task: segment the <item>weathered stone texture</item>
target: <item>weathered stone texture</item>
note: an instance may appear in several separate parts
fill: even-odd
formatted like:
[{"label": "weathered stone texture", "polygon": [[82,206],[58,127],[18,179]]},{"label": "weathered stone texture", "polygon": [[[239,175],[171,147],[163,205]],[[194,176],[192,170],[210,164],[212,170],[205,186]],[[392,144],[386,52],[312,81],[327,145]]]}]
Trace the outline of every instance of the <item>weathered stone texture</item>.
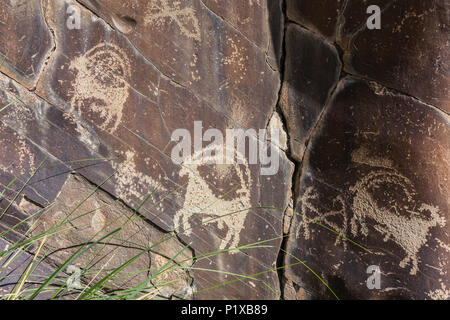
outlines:
[{"label": "weathered stone texture", "polygon": [[[369,1],[352,0],[340,1],[331,0],[319,1],[305,1],[287,0],[288,18],[318,33],[328,41],[337,43],[343,49],[345,60],[345,71],[375,80],[387,87],[393,88],[418,98],[427,103],[438,107],[449,112],[449,91],[448,87],[449,71],[448,67],[450,35],[449,28],[450,22],[448,13],[450,9],[448,1],[426,1],[414,0],[410,1],[398,0],[391,1],[387,0]],[[366,11],[369,5],[378,5],[382,10],[381,30],[369,30],[366,26],[367,16]]]},{"label": "weathered stone texture", "polygon": [[314,31],[320,32],[323,36],[332,38],[335,34],[337,24],[340,11],[346,1],[342,0],[332,1],[308,1],[286,0],[287,10],[287,18]]},{"label": "weathered stone texture", "polygon": [[286,54],[284,83],[282,91],[281,106],[286,117],[288,130],[290,135],[291,149],[291,154],[297,161],[301,161],[306,143],[309,138],[339,79],[341,65],[337,50],[332,46],[322,41],[312,33],[294,24],[290,24],[287,29],[286,40]]},{"label": "weathered stone texture", "polygon": [[395,2],[383,12],[382,29],[378,32],[372,32],[366,29],[356,35],[349,47],[352,51],[346,52],[345,58],[348,65],[348,70],[373,79],[388,87],[396,89],[418,98],[427,103],[438,107],[445,111],[450,113],[449,86],[450,73],[448,63],[450,59],[450,21],[449,17],[450,7],[448,1],[401,1]]},{"label": "weathered stone texture", "polygon": [[[213,11],[219,6],[213,1],[192,0],[180,2],[166,0],[158,1],[142,0],[127,4],[111,0],[103,1],[81,1],[111,24],[126,34],[135,47],[161,71],[164,76],[190,89],[220,112],[235,125],[246,127],[263,127],[267,123],[270,111],[276,101],[278,89],[278,74],[266,62],[269,43],[267,34],[261,33],[269,29],[269,21],[265,18],[267,8],[263,1],[237,1],[232,5],[219,7],[234,11],[239,9],[241,14],[254,18],[245,25],[232,21],[225,20]],[[120,17],[135,21],[133,28],[123,29],[118,21]],[[244,110],[253,111],[246,114]],[[227,17],[231,15],[224,13]]]},{"label": "weathered stone texture", "polygon": [[[31,262],[33,261],[34,256],[24,251],[20,251],[17,255],[12,254],[6,255],[0,259],[0,295],[4,297],[10,294]],[[31,290],[36,289],[43,280],[54,272],[55,268],[48,264],[44,263],[40,263],[31,275],[30,273],[29,282],[24,284],[23,290]],[[3,239],[0,239],[0,250],[3,251],[13,246],[13,244],[8,242]],[[48,299],[52,297],[51,293],[41,292],[38,297],[40,299]]]},{"label": "weathered stone texture", "polygon": [[[46,243],[48,249],[62,248],[49,258],[53,266],[61,263],[78,246],[90,240],[98,230],[105,234],[131,216],[139,217],[139,221],[126,226],[111,248],[118,256],[102,265],[109,271],[159,239],[175,234],[159,251],[141,256],[131,271],[159,266],[186,245],[186,266],[168,273],[166,280],[180,280],[160,294],[165,297],[185,295],[194,289],[196,299],[276,299],[280,294],[287,299],[334,298],[330,291],[297,260],[303,261],[322,277],[340,298],[448,298],[449,170],[449,6],[446,1],[392,0],[329,0],[317,1],[239,0],[226,2],[215,0],[78,0],[7,1],[0,9],[0,53],[7,57],[0,61],[0,189],[0,214],[8,208],[0,220],[1,233],[43,207],[55,205],[39,217],[43,222],[34,233],[60,222],[92,188],[100,187],[76,212],[93,211],[75,222],[76,229],[85,229],[81,236],[72,229]],[[278,143],[270,137],[249,137],[276,146],[272,150],[280,162],[279,171],[273,176],[261,176],[261,165],[245,162],[233,165],[213,165],[204,162],[176,165],[170,155],[176,143],[170,138],[176,129],[186,129],[193,135],[195,121],[202,121],[203,132],[214,127],[225,134],[227,129],[286,129]],[[382,30],[367,30],[367,8],[374,3],[382,8]],[[369,290],[366,286],[367,266],[378,265],[382,271],[382,290]],[[73,5],[80,13],[80,29],[67,29],[68,7]],[[5,236],[8,242],[22,241],[30,226],[25,224]],[[150,272],[115,285],[123,288],[146,280]],[[263,248],[233,248],[262,242]],[[123,246],[131,234],[135,245]],[[218,250],[233,250],[219,255],[207,255]],[[326,227],[351,240],[346,242]],[[280,250],[283,235],[287,252]],[[194,160],[200,151],[195,150],[189,160]],[[201,152],[211,151],[203,143]],[[295,264],[283,270],[283,264]]]},{"label": "weathered stone texture", "polygon": [[[129,267],[119,273],[112,289],[135,287],[148,281],[148,285],[171,282],[170,286],[165,286],[159,294],[168,298],[174,295],[182,297],[188,295],[191,289],[191,280],[185,271],[192,265],[192,254],[189,249],[183,250],[183,245],[173,236],[167,235],[151,226],[120,202],[112,199],[106,193],[99,191],[89,197],[95,187],[78,176],[70,175],[53,205],[45,214],[40,215],[32,221],[36,226],[32,231],[31,235],[36,236],[70,220],[70,227],[52,237],[45,243],[45,248],[51,252],[58,252],[48,257],[57,264],[62,264],[80,247],[120,228],[110,239],[105,239],[106,244],[100,247],[93,247],[82,258],[77,260],[75,264],[81,270],[89,270],[85,277],[86,281],[98,280],[104,277],[133,258],[138,257]],[[150,282],[148,277],[158,273],[167,264],[175,268],[157,276]],[[170,260],[180,253],[173,263]],[[151,247],[151,251],[141,252]]]},{"label": "weathered stone texture", "polygon": [[[272,118],[280,89],[279,76],[276,66],[280,56],[282,34],[281,6],[259,1],[236,3],[225,8],[210,1],[132,1],[42,1],[41,11],[35,13],[45,24],[45,33],[50,35],[55,47],[47,56],[46,66],[39,75],[35,90],[29,91],[27,83],[20,77],[0,77],[2,106],[14,101],[0,116],[0,123],[5,129],[4,149],[8,148],[0,163],[11,166],[2,170],[1,181],[5,187],[16,175],[21,177],[12,186],[3,204],[8,205],[33,170],[40,169],[18,198],[13,208],[25,197],[43,206],[54,203],[56,207],[41,218],[50,226],[62,219],[61,213],[71,208],[82,192],[71,194],[70,189],[79,189],[88,182],[101,188],[77,213],[96,208],[95,201],[112,205],[104,215],[106,220],[132,212],[131,208],[137,209],[147,221],[146,225],[140,224],[139,243],[151,243],[166,232],[177,231],[177,242],[161,249],[168,257],[183,243],[189,243],[188,252],[198,256],[191,274],[197,298],[275,298],[280,289],[276,265],[283,227],[283,214],[289,200],[293,167],[282,150],[276,148],[272,151],[280,159],[280,169],[276,175],[268,177],[260,176],[261,165],[255,164],[178,166],[171,160],[171,151],[175,144],[170,137],[175,129],[184,128],[194,133],[194,121],[202,121],[204,129],[215,128],[225,133],[228,128],[265,129]],[[78,246],[94,234],[92,225],[81,238],[70,232],[54,239],[48,244],[49,248]],[[66,28],[68,5],[76,6],[82,15],[80,30]],[[118,266],[138,251],[117,246],[114,250],[121,257],[113,260],[107,268]],[[266,240],[264,248],[254,248],[206,257],[202,255],[219,250],[227,250]],[[66,249],[53,256],[54,263],[59,264],[73,251]],[[151,266],[151,257],[140,258],[138,268]],[[90,223],[95,217],[87,216],[78,222],[84,225]],[[177,288],[164,295],[178,294],[186,288],[185,282],[183,289]],[[271,30],[278,30],[277,41],[272,41]],[[207,289],[231,280],[226,286],[211,290]],[[139,278],[121,285],[128,286],[143,280]],[[239,12],[247,21],[235,18],[233,12]],[[113,205],[115,198],[122,200],[124,205]],[[45,160],[46,171],[38,167]],[[254,274],[254,278],[233,281]],[[151,197],[141,206],[142,201],[151,193]],[[6,228],[12,223],[4,220]]]},{"label": "weathered stone texture", "polygon": [[1,71],[16,79],[29,88],[32,88],[36,83],[46,60],[50,54],[53,47],[50,30],[47,28],[44,17],[41,14],[41,0],[7,0],[2,3],[0,10],[0,53],[2,56],[0,59]]},{"label": "weathered stone texture", "polygon": [[[288,26],[285,43],[286,47],[285,70],[281,101],[290,135],[291,154],[300,164],[295,186],[295,214],[291,228],[285,265],[302,260],[324,279],[339,298],[362,299],[396,298],[415,299],[449,299],[448,237],[449,231],[449,127],[448,104],[449,94],[447,61],[449,52],[448,18],[450,9],[444,1],[349,1],[287,1],[287,17],[296,27]],[[288,268],[285,274],[284,293],[286,297],[321,298],[336,298],[317,277],[300,265]],[[381,30],[370,30],[366,27],[367,7],[375,3],[382,8]],[[366,269],[372,265],[380,266],[381,273],[381,290],[368,290]],[[333,58],[325,56],[331,51]]]}]

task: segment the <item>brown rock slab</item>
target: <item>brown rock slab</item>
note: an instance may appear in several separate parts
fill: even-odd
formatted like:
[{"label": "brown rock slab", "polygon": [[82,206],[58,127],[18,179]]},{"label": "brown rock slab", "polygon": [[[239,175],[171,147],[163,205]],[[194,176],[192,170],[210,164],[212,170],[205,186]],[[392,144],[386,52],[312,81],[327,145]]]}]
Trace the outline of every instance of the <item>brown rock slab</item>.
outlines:
[{"label": "brown rock slab", "polygon": [[270,36],[268,12],[265,8],[267,5],[268,0],[241,0],[235,1],[229,5],[224,5],[220,1],[212,0],[202,0],[205,6],[219,17],[223,19],[232,26],[240,31],[258,47],[264,50],[266,50],[271,40]]},{"label": "brown rock slab", "polygon": [[[49,105],[24,88],[16,82],[4,76],[0,76],[0,101],[2,105],[10,104],[11,105],[0,114],[0,123],[4,137],[1,141],[5,151],[2,155],[1,183],[5,186],[13,182],[5,193],[10,200],[15,197],[18,191],[26,184],[25,188],[18,198],[19,202],[25,196],[44,207],[48,205],[55,199],[69,172],[75,169],[88,168],[96,164],[105,162],[100,155],[89,151],[88,147],[82,145],[77,138],[86,141],[80,132],[86,135],[86,133],[75,128],[70,118],[63,117],[59,110],[60,117],[55,117],[57,109]],[[56,121],[64,130],[58,127],[51,121]],[[101,171],[97,165],[97,171]]]},{"label": "brown rock slab", "polygon": [[[326,281],[339,298],[364,299],[406,298],[411,299],[448,299],[449,276],[448,253],[449,237],[449,205],[448,160],[450,155],[448,115],[407,96],[397,94],[374,83],[345,77],[339,84],[332,101],[308,149],[300,178],[296,211],[288,245],[287,264],[297,262],[294,256],[303,261]],[[309,298],[335,298],[328,289],[312,274],[300,265],[288,269],[287,276],[307,291]],[[381,289],[369,290],[365,283],[370,275],[366,273],[368,266],[379,266],[381,273]]]},{"label": "brown rock slab", "polygon": [[[376,81],[387,87],[395,89],[417,98],[424,102],[440,108],[445,111],[449,112],[449,99],[450,93],[447,87],[449,76],[448,67],[445,62],[449,60],[449,29],[448,12],[450,8],[446,1],[428,2],[418,1],[391,1],[387,0],[371,1],[336,1],[332,0],[316,2],[312,1],[293,1],[287,1],[287,15],[289,19],[317,33],[327,41],[338,44],[343,51],[345,60],[345,71],[352,74],[362,76]],[[369,15],[365,12],[370,5],[377,5],[382,9],[380,30],[369,30],[366,25]]]},{"label": "brown rock slab", "polygon": [[42,12],[41,1],[37,0],[9,0],[3,1],[0,11],[0,55],[0,70],[18,81],[29,88],[34,87],[38,79],[46,61],[52,50],[53,44],[50,30],[47,27]]},{"label": "brown rock slab", "polygon": [[[8,295],[12,294],[14,288],[21,277],[25,273],[28,266],[33,260],[34,256],[27,252],[18,250],[9,252],[0,258],[0,295],[4,298]],[[35,290],[45,281],[46,277],[49,277],[56,269],[46,262],[42,262],[35,265],[37,267],[29,275],[27,281],[19,292],[18,296],[19,298],[24,295],[27,296]],[[0,239],[0,252],[4,252],[13,247],[13,244],[2,239]],[[36,300],[46,300],[52,297],[53,293],[42,291],[36,298]]]},{"label": "brown rock slab", "polygon": [[[210,104],[227,118],[244,127],[264,127],[276,102],[279,83],[279,75],[266,61],[270,43],[259,31],[269,30],[265,1],[235,1],[225,6],[209,1],[192,0],[180,2],[170,0],[154,1],[140,0],[126,6],[111,0],[94,1],[84,0],[82,2],[116,29],[124,33],[134,46],[161,71],[164,76],[187,88]],[[230,18],[231,13],[237,11],[254,19],[248,19],[248,26],[241,25],[245,20],[239,23]],[[124,21],[134,21],[131,28],[123,28]],[[217,15],[214,11],[220,12],[225,16]],[[271,4],[271,10],[278,10]],[[273,58],[276,54],[268,54]]]},{"label": "brown rock slab", "polygon": [[[73,184],[71,172],[75,171],[94,186],[98,184],[110,199],[120,199],[126,207],[137,208],[149,223],[167,232],[176,229],[180,240],[188,244],[197,256],[220,250],[232,251],[197,259],[198,266],[211,268],[210,272],[194,270],[192,274],[199,298],[274,298],[279,290],[278,275],[274,270],[281,240],[284,210],[287,206],[293,168],[282,151],[276,147],[272,151],[279,159],[279,171],[273,176],[261,176],[261,165],[245,163],[237,165],[175,165],[171,158],[171,150],[175,144],[170,137],[174,130],[184,128],[193,134],[194,121],[202,121],[204,129],[215,128],[225,133],[228,128],[265,129],[273,113],[279,87],[278,74],[267,62],[266,50],[256,45],[228,22],[221,19],[199,1],[180,4],[171,1],[155,2],[166,8],[154,7],[150,18],[142,13],[148,11],[148,1],[118,6],[117,2],[99,1],[86,3],[93,13],[76,2],[47,1],[44,10],[48,27],[53,31],[56,47],[34,92],[30,92],[14,81],[2,80],[7,101],[13,96],[20,98],[21,113],[30,115],[26,120],[9,113],[0,115],[10,137],[16,132],[18,139],[25,139],[56,162],[63,161],[65,171],[57,174],[60,180],[54,189],[50,188],[46,199],[66,208],[65,198],[70,199],[67,185]],[[81,13],[81,29],[66,29],[67,5],[77,6]],[[203,290],[227,280],[217,276],[218,272],[235,278],[241,275],[255,275],[252,279],[246,278],[231,282],[215,290]],[[77,239],[73,234],[50,244],[53,248],[70,246]],[[232,248],[267,241],[267,245],[261,248],[248,248],[237,251]],[[62,210],[50,211],[48,226],[53,221],[59,221]],[[264,17],[266,8],[258,3],[256,15]],[[198,41],[196,20],[203,24],[201,28],[202,41]],[[64,254],[54,254],[56,264],[64,260]],[[45,190],[45,180],[41,179],[37,191]],[[151,198],[140,206],[149,193]]]},{"label": "brown rock slab", "polygon": [[366,23],[369,16],[366,9],[371,5],[377,5],[383,10],[395,3],[407,3],[403,1],[391,0],[378,0],[374,1],[366,0],[323,0],[319,2],[315,1],[306,1],[286,0],[286,6],[287,16],[289,20],[306,28],[316,33],[328,41],[332,43],[336,41],[343,47],[347,47],[345,44],[353,35],[366,28]]},{"label": "brown rock slab", "polygon": [[282,91],[281,106],[286,119],[288,131],[290,134],[291,154],[297,161],[301,161],[306,144],[329,98],[339,79],[341,65],[337,50],[331,45],[324,42],[311,32],[290,23],[287,29],[286,41],[285,77]]},{"label": "brown rock slab", "polygon": [[397,1],[383,11],[381,30],[369,30],[365,28],[355,36],[349,45],[350,50],[345,54],[346,68],[352,72],[375,80],[383,85],[400,91],[417,98],[424,102],[440,108],[446,112],[450,112],[450,93],[448,84],[450,76],[448,61],[450,61],[450,42],[449,17],[450,7],[447,1],[426,2],[418,0],[414,1]]}]

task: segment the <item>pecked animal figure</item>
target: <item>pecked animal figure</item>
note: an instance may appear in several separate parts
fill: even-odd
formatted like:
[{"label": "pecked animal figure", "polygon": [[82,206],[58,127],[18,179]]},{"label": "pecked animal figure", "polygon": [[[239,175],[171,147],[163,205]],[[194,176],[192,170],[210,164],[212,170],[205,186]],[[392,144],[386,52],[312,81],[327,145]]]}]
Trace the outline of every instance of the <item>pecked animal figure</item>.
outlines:
[{"label": "pecked animal figure", "polygon": [[[384,241],[392,240],[405,251],[406,256],[400,263],[400,267],[404,268],[407,264],[411,263],[410,275],[417,274],[419,260],[418,255],[420,248],[427,242],[427,238],[430,229],[437,226],[444,227],[446,223],[446,219],[439,215],[439,208],[415,200],[416,194],[414,188],[410,180],[393,170],[384,170],[372,171],[349,189],[354,193],[353,204],[353,210],[354,214],[350,222],[352,236],[362,235],[367,236],[369,232],[368,224],[372,223],[374,229],[384,236]],[[384,196],[381,200],[376,194],[381,190],[395,190],[395,198],[389,197],[389,193],[384,192]],[[398,199],[403,199],[403,203],[399,203]]]},{"label": "pecked animal figure", "polygon": [[[245,221],[251,205],[251,193],[249,189],[251,182],[249,167],[247,162],[241,165],[237,164],[235,165],[215,164],[216,170],[211,170],[212,179],[207,179],[201,172],[201,167],[206,165],[213,160],[213,156],[204,156],[208,151],[209,155],[218,146],[213,146],[204,149],[185,159],[179,174],[188,180],[183,206],[175,215],[175,229],[179,230],[187,236],[192,235],[194,229],[199,225],[205,226],[215,224],[217,228],[226,234],[220,241],[219,250],[236,248],[239,245],[240,235],[244,228]],[[232,175],[234,179],[229,189],[218,195],[216,189],[209,181],[215,178],[228,180]],[[198,224],[192,221],[197,217]],[[214,168],[212,165],[208,165],[209,169]],[[230,251],[231,254],[237,251]]]},{"label": "pecked animal figure", "polygon": [[71,63],[69,69],[76,74],[75,79],[71,103],[72,111],[76,110],[79,115],[96,122],[101,123],[100,127],[105,130],[111,133],[117,129],[122,120],[123,110],[125,104],[129,96],[129,87],[128,80],[131,74],[130,66],[122,49],[114,44],[109,43],[107,44],[99,44],[80,56]]}]

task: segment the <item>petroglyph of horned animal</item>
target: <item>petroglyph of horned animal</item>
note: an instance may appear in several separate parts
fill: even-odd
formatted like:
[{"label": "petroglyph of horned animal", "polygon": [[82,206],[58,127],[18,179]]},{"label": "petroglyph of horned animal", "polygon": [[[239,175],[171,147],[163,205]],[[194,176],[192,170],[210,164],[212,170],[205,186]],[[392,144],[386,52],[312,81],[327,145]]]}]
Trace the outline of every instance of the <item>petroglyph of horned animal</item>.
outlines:
[{"label": "petroglyph of horned animal", "polygon": [[[355,195],[353,199],[353,216],[350,222],[351,230],[354,237],[360,233],[367,237],[369,230],[367,224],[371,219],[374,229],[384,235],[384,241],[392,240],[405,251],[406,256],[400,263],[400,267],[405,268],[408,263],[412,264],[410,275],[417,274],[419,261],[418,254],[421,247],[426,244],[430,229],[437,226],[444,227],[446,222],[444,217],[439,216],[439,208],[424,203],[420,203],[414,199],[415,193],[414,187],[409,179],[400,174],[393,169],[382,169],[371,172],[355,184],[350,190]],[[395,190],[395,198],[389,200],[389,195],[384,194],[383,205],[374,196],[376,192],[386,187],[390,190]]]},{"label": "petroglyph of horned animal", "polygon": [[[297,229],[296,236],[299,237],[302,229],[303,229],[303,237],[308,241],[311,237],[311,231],[308,227],[310,223],[323,224],[328,226],[341,235],[346,235],[348,227],[348,222],[347,211],[344,198],[340,195],[333,199],[333,207],[337,208],[332,208],[326,212],[322,213],[320,209],[315,205],[314,201],[317,201],[319,197],[318,193],[314,192],[314,187],[308,187],[301,198],[301,207],[300,212],[304,213]],[[342,237],[336,237],[335,246],[342,242],[345,250],[347,247],[347,242],[342,239]],[[340,218],[341,223],[335,222],[336,218]]]},{"label": "petroglyph of horned animal", "polygon": [[173,1],[171,5],[169,4],[169,0],[158,0],[150,2],[150,12],[145,21],[145,25],[152,24],[156,26],[162,26],[167,20],[170,22],[175,22],[178,26],[184,36],[199,41],[201,40],[201,32],[199,22],[196,16],[196,13],[194,9],[190,7],[181,8],[180,1]]},{"label": "petroglyph of horned animal", "polygon": [[[233,200],[225,200],[228,191],[224,192],[224,197],[217,196],[200,173],[199,167],[206,165],[212,161],[214,156],[207,156],[194,153],[192,156],[186,159],[180,172],[180,176],[188,178],[186,193],[183,206],[176,214],[174,220],[176,230],[183,230],[184,234],[188,235],[192,234],[191,218],[195,216],[199,217],[202,225],[216,224],[220,230],[225,230],[226,234],[221,241],[219,248],[220,250],[238,247],[240,240],[240,234],[244,228],[245,221],[251,204],[251,194],[249,188],[251,184],[251,178],[248,163],[244,161],[244,164],[238,165],[217,165],[224,167],[224,170],[216,170],[212,175],[219,174],[225,175],[235,173],[238,179],[234,185],[238,185],[236,190],[233,185],[230,188],[235,196]],[[206,148],[200,153],[217,148],[217,146],[210,149]],[[197,159],[202,159],[201,162],[193,160]],[[236,251],[230,251],[230,253],[236,253]]]},{"label": "petroglyph of horned animal", "polygon": [[71,62],[69,69],[76,72],[72,99],[71,102],[72,113],[75,108],[80,116],[92,116],[100,118],[102,122],[99,127],[111,133],[117,129],[122,119],[123,109],[129,95],[129,85],[127,81],[130,77],[131,73],[130,67],[126,56],[121,48],[111,43],[106,44],[102,43],[97,45],[82,55]]}]

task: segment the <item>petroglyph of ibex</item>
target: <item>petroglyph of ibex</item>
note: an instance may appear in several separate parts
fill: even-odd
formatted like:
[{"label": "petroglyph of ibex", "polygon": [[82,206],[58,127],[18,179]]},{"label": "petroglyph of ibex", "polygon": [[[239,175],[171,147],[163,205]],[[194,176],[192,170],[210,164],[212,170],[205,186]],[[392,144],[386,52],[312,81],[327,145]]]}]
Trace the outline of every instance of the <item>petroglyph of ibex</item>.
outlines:
[{"label": "petroglyph of ibex", "polygon": [[146,25],[152,24],[155,26],[160,27],[167,23],[173,22],[177,25],[184,36],[199,41],[201,40],[201,33],[199,21],[196,15],[196,11],[190,7],[181,7],[181,1],[157,0],[152,0],[150,3],[148,16],[144,20]]},{"label": "petroglyph of ibex", "polygon": [[76,109],[78,115],[83,116],[100,118],[102,123],[98,124],[100,128],[111,133],[117,129],[122,119],[123,109],[129,95],[129,85],[127,81],[130,77],[131,73],[130,67],[126,56],[121,48],[111,43],[106,44],[102,43],[97,45],[82,55],[71,62],[69,68],[76,73],[72,98],[71,103],[72,112]]},{"label": "petroglyph of ibex", "polygon": [[[350,223],[353,236],[359,235],[358,228],[363,235],[367,236],[369,231],[367,225],[368,221],[372,221],[373,227],[384,236],[384,241],[392,240],[405,251],[406,257],[399,263],[403,269],[410,261],[412,265],[410,272],[413,275],[417,273],[419,260],[418,255],[420,248],[426,244],[430,229],[437,226],[444,227],[446,222],[444,217],[439,216],[439,208],[424,203],[420,203],[414,200],[415,191],[413,186],[409,179],[403,176],[394,170],[378,170],[370,173],[357,182],[350,190],[354,193],[353,204],[353,216]],[[386,186],[396,191],[395,198],[400,200],[403,196],[405,200],[400,204],[398,200],[392,199],[384,199],[385,206],[381,206],[378,201],[374,198],[374,192]]]},{"label": "petroglyph of ibex", "polygon": [[[240,241],[240,234],[244,228],[245,221],[251,205],[251,194],[249,188],[251,184],[251,179],[249,167],[246,161],[240,165],[217,165],[219,168],[212,174],[224,177],[235,173],[238,181],[231,186],[232,194],[236,196],[231,200],[224,199],[227,195],[227,190],[223,191],[224,197],[217,196],[200,173],[199,167],[207,165],[214,161],[212,156],[205,156],[205,153],[201,154],[194,153],[192,156],[186,159],[180,172],[180,176],[184,177],[188,177],[188,182],[183,207],[176,214],[174,220],[176,229],[182,231],[187,235],[192,234],[192,228],[196,226],[191,223],[191,218],[195,216],[200,218],[202,225],[216,224],[219,230],[225,230],[226,234],[221,241],[219,248],[220,250],[234,248],[238,246]],[[212,148],[207,147],[198,153],[214,150],[221,147],[216,146]],[[203,159],[200,161],[194,161],[197,159]],[[236,253],[236,251],[230,251],[230,253]]]},{"label": "petroglyph of ibex", "polygon": [[[394,169],[392,161],[385,159],[367,156],[368,150],[362,148],[352,153],[352,160],[358,164],[370,166],[373,170],[359,180],[349,189],[352,201],[349,205],[345,203],[343,196],[339,195],[333,199],[333,206],[339,209],[324,212],[317,204],[319,195],[312,186],[307,188],[302,196],[301,207],[301,212],[311,219],[304,218],[298,226],[297,237],[303,228],[303,235],[305,239],[310,239],[311,233],[308,226],[312,222],[320,223],[328,226],[340,234],[347,236],[351,233],[355,237],[359,235],[368,236],[369,232],[369,225],[383,236],[385,242],[391,240],[404,250],[406,256],[400,261],[400,267],[404,268],[411,262],[410,274],[414,275],[418,272],[419,259],[418,254],[420,249],[427,243],[430,230],[434,227],[444,227],[446,223],[445,217],[441,217],[439,208],[419,201],[414,186],[410,180]],[[341,218],[342,223],[336,223],[336,217]],[[352,217],[349,222],[349,212],[353,213]],[[337,238],[336,245],[341,240]]]}]

